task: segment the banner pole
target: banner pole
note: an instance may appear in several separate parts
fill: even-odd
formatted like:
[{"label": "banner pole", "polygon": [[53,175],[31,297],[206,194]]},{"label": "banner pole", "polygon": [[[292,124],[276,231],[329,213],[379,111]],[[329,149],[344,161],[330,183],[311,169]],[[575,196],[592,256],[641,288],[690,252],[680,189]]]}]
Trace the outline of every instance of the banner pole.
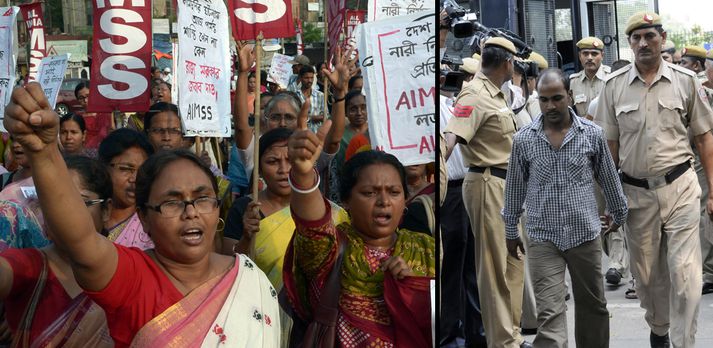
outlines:
[{"label": "banner pole", "polygon": [[[256,39],[255,51],[256,69],[256,87],[257,85],[255,100],[256,105],[254,115],[254,161],[252,177],[252,200],[254,203],[258,203],[259,186],[259,147],[260,125],[260,120],[261,114],[259,105],[260,105],[260,92],[259,88],[261,81],[261,74],[262,46],[263,34],[261,30]],[[248,256],[254,259],[255,253],[255,238],[250,238]]]},{"label": "banner pole", "polygon": [[[324,0],[325,6],[324,21],[325,19],[324,44],[324,59],[325,65],[328,69],[330,68],[329,55],[328,57],[329,47],[329,4],[330,0]],[[324,100],[324,107],[323,112],[324,116],[323,120],[326,121],[329,114],[328,110],[329,86],[329,81],[326,75],[323,78],[324,94],[323,92]]]}]

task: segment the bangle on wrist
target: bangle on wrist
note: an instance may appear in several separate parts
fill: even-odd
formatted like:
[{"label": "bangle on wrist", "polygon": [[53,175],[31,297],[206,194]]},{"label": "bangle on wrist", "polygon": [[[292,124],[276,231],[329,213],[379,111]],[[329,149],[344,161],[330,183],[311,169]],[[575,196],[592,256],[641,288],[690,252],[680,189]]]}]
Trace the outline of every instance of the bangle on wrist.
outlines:
[{"label": "bangle on wrist", "polygon": [[346,96],[346,94],[341,97],[336,97],[335,95],[333,102],[340,102],[345,100]]},{"label": "bangle on wrist", "polygon": [[292,170],[288,175],[288,182],[292,190],[295,192],[303,194],[308,194],[313,192],[317,190],[321,181],[321,179],[318,172],[317,172],[316,168],[313,168],[316,178],[315,182],[311,188],[302,188],[297,186],[293,183],[292,174]]}]

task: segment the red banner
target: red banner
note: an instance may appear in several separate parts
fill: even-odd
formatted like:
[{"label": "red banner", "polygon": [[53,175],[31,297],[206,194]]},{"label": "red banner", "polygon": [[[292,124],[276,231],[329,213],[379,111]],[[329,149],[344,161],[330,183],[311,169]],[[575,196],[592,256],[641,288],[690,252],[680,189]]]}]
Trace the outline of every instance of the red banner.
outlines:
[{"label": "red banner", "polygon": [[344,20],[346,38],[350,38],[354,37],[353,33],[356,28],[356,26],[360,24],[365,22],[366,16],[366,11],[362,10],[346,10],[346,14]]},{"label": "red banner", "polygon": [[295,29],[292,16],[291,0],[229,0],[229,9],[231,13],[231,23],[233,30],[233,35],[236,40],[254,40],[261,30],[265,39],[272,38],[283,38],[295,36]]},{"label": "red banner", "polygon": [[344,15],[346,8],[346,0],[325,0],[329,2],[328,7],[328,32],[329,54],[329,59],[330,63],[335,50],[340,44],[339,37],[343,30]]},{"label": "red banner", "polygon": [[93,18],[94,34],[93,38],[90,94],[88,112],[110,112],[117,110],[124,112],[136,111],[140,112],[149,110],[150,90],[149,81],[152,53],[152,22],[151,3],[144,0],[94,0]]},{"label": "red banner", "polygon": [[28,81],[36,81],[39,67],[42,59],[46,56],[46,44],[41,3],[33,3],[29,4],[20,5],[20,9],[27,28],[30,39],[29,60],[29,73]]}]

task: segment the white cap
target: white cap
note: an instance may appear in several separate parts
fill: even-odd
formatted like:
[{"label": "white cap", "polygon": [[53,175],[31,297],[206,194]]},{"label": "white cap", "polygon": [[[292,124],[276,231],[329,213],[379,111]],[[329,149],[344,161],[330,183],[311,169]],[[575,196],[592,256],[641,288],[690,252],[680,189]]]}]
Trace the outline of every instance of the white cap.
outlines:
[{"label": "white cap", "polygon": [[165,67],[163,71],[167,73],[170,73],[171,71],[172,70],[168,67]]}]

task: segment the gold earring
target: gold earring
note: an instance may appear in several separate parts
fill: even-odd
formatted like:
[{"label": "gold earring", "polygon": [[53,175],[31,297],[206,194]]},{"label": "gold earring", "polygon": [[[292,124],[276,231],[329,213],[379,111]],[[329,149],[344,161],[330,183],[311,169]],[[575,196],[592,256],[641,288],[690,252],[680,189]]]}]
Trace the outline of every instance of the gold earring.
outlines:
[{"label": "gold earring", "polygon": [[224,219],[220,218],[219,217],[219,221],[218,226],[216,230],[219,232],[223,232],[223,231],[225,227],[225,223]]}]

